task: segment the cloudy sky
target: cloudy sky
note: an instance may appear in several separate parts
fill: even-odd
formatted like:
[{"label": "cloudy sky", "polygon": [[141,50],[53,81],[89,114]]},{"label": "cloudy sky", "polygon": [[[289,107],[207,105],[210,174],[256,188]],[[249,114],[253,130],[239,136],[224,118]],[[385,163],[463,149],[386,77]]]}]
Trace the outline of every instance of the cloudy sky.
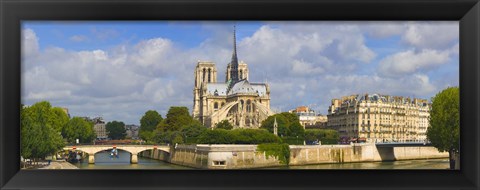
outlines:
[{"label": "cloudy sky", "polygon": [[[22,27],[22,103],[28,105],[44,100],[50,101],[53,106],[66,107],[72,116],[101,116],[107,121],[118,120],[130,124],[139,124],[139,119],[148,110],[157,110],[164,117],[170,106],[186,106],[191,110],[193,102],[194,69],[198,60],[216,62],[219,82],[224,80],[226,67],[231,58],[233,22],[23,22]],[[286,111],[301,105],[310,106],[319,113],[326,114],[331,99],[353,94],[374,93],[405,96],[429,99],[442,89],[451,86],[457,86],[459,82],[459,22],[362,22],[237,22],[237,49],[239,58],[249,65],[251,82],[269,82],[271,89],[271,107],[276,111]]]}]

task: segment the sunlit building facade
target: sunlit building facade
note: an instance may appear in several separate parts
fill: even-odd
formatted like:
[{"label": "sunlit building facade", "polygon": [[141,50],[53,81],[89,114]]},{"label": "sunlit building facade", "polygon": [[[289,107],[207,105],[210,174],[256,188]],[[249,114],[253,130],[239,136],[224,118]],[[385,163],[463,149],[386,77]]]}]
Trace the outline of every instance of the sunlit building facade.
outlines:
[{"label": "sunlit building facade", "polygon": [[426,132],[429,125],[429,120],[431,105],[426,99],[411,98],[398,96],[393,96],[373,94],[366,94],[362,95],[356,95],[346,96],[339,99],[333,99],[327,115],[328,119],[327,126],[338,131],[341,139],[365,139],[366,141],[383,142],[421,142],[426,140]]}]

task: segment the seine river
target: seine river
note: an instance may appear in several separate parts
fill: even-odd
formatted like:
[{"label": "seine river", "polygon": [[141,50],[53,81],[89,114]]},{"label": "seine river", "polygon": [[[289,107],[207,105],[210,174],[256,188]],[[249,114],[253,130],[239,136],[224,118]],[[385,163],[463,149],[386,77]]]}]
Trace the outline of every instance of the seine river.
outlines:
[{"label": "seine river", "polygon": [[[431,159],[429,160],[411,160],[405,161],[383,162],[346,163],[340,164],[324,164],[300,166],[277,167],[273,168],[265,168],[268,169],[449,169],[449,164],[448,159]],[[95,154],[95,164],[89,164],[86,158],[84,162],[73,164],[82,169],[193,169],[188,167],[180,166],[157,160],[150,159],[148,158],[138,157],[138,164],[130,164],[130,153],[119,150],[119,158],[110,158],[109,152],[103,152]]]}]

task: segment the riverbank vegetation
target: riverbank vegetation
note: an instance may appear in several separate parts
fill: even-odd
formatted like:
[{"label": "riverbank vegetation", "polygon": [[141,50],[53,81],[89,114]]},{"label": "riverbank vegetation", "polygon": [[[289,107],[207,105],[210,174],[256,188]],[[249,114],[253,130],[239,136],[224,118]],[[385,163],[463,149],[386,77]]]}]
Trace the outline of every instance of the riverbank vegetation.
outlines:
[{"label": "riverbank vegetation", "polygon": [[125,139],[126,135],[126,132],[125,125],[123,122],[119,121],[110,121],[112,122],[107,122],[106,126],[105,124],[106,131],[108,131],[108,137],[113,140],[116,140]]},{"label": "riverbank vegetation", "polygon": [[[202,123],[192,117],[186,107],[171,107],[164,118],[154,110],[150,110],[146,112],[140,121],[141,125],[140,136],[148,144],[229,144],[251,144],[274,143],[285,143],[295,145],[303,145],[307,141],[321,141],[325,144],[336,144],[338,141],[338,133],[334,130],[319,129],[311,130],[304,130],[300,123],[297,115],[285,112],[273,115],[264,120],[259,129],[234,129],[233,125],[226,120],[217,123],[213,129],[206,128]],[[278,136],[273,134],[273,123],[276,118],[278,126]],[[155,129],[151,126],[156,124]]]},{"label": "riverbank vegetation", "polygon": [[427,130],[427,138],[431,141],[432,145],[442,152],[446,151],[449,153],[450,165],[450,169],[455,169],[455,159],[456,155],[460,153],[460,120],[459,113],[460,106],[459,87],[450,87],[445,89],[437,94],[432,98],[432,107],[430,113],[430,126]]},{"label": "riverbank vegetation", "polygon": [[266,144],[259,144],[257,147],[257,151],[261,152],[265,152],[265,156],[266,155],[268,159],[268,157],[273,156],[280,161],[281,165],[282,164],[288,165],[290,157],[290,153],[289,144],[285,143],[268,143]]},{"label": "riverbank vegetation", "polygon": [[[21,105],[20,116],[20,127],[21,132],[20,136],[21,140],[20,145],[20,154],[25,160],[29,160],[28,165],[36,165],[47,156],[52,155],[59,151],[68,143],[72,143],[77,139],[81,140],[81,143],[88,143],[92,142],[94,136],[93,124],[76,117],[70,119],[66,112],[62,108],[54,107],[47,101],[43,101],[34,104],[31,106],[25,106]],[[26,162],[22,164],[27,164]]]}]

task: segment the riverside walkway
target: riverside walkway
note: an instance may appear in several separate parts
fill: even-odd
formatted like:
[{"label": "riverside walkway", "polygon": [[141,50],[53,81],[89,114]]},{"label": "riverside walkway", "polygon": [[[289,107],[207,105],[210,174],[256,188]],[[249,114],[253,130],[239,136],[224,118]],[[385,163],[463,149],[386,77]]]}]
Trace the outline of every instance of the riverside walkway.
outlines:
[{"label": "riverside walkway", "polygon": [[77,167],[68,162],[64,161],[51,161],[50,165],[47,165],[41,168],[38,169],[78,169]]}]

